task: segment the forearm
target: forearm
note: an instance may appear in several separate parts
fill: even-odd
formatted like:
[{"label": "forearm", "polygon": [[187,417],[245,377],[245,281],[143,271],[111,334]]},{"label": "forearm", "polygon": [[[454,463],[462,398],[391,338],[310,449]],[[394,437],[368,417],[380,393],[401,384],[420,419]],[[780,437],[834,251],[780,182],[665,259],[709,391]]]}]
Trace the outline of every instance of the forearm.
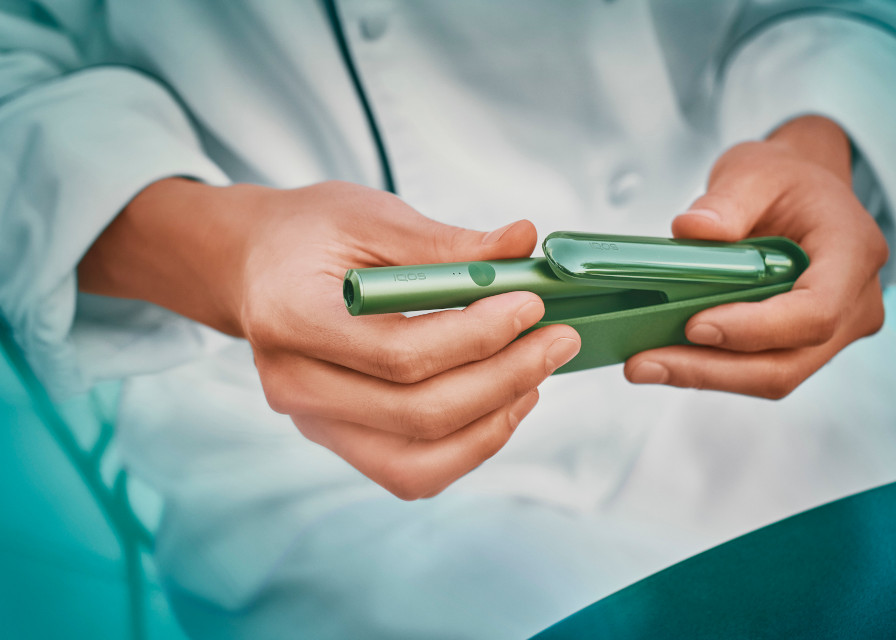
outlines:
[{"label": "forearm", "polygon": [[78,268],[79,289],[84,292],[116,297],[139,299],[154,303],[232,335],[242,335],[239,319],[243,264],[254,211],[233,201],[239,192],[240,187],[215,187],[182,178],[169,178],[155,182],[137,195],[101,234],[81,261]]}]

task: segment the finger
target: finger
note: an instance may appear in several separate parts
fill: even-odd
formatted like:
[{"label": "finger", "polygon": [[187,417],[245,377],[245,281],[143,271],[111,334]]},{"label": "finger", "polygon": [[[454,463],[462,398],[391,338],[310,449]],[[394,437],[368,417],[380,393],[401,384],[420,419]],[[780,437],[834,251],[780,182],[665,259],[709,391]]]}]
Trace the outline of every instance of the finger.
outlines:
[{"label": "finger", "polygon": [[760,302],[723,305],[698,313],[688,321],[685,331],[687,339],[696,344],[746,352],[754,352],[775,349],[786,349],[820,345],[832,339],[844,321],[844,315],[858,313],[873,325],[883,312],[880,284],[878,278],[873,278],[864,284],[858,295],[851,290],[846,297],[833,282],[821,282],[816,285],[808,283],[803,286]]},{"label": "finger", "polygon": [[537,241],[537,233],[533,224],[527,220],[520,220],[494,230],[483,232],[442,224],[418,214],[410,234],[408,227],[395,227],[391,245],[395,245],[395,238],[401,238],[401,242],[391,248],[389,256],[382,256],[383,264],[408,265],[527,257],[531,254]]},{"label": "finger", "polygon": [[671,225],[674,237],[733,242],[747,237],[767,210],[786,189],[789,172],[782,170],[780,164],[787,161],[770,154],[766,143],[744,143],[729,150],[719,159],[712,171],[706,193],[695,201],[687,212],[676,217]]},{"label": "finger", "polygon": [[263,377],[268,401],[275,410],[292,415],[312,415],[359,424],[412,437],[431,439],[440,438],[526,394],[577,353],[580,345],[578,334],[569,326],[555,325],[538,330],[515,342],[492,358],[460,367],[412,385],[390,382],[321,361],[296,359],[277,364]]},{"label": "finger", "polygon": [[779,399],[784,397],[829,359],[836,352],[826,346],[805,348],[797,350],[767,351],[754,354],[745,354],[705,347],[673,346],[641,353],[627,361],[624,370],[627,380],[637,384],[663,384],[679,387],[725,391],[772,399]]},{"label": "finger", "polygon": [[512,292],[479,300],[462,310],[450,310],[407,318],[399,314],[356,317],[341,313],[337,322],[327,327],[307,325],[297,329],[305,334],[299,343],[305,345],[304,351],[310,356],[373,376],[401,383],[414,383],[466,363],[481,360],[492,356],[541,319],[544,313],[544,304],[538,296],[529,292]]},{"label": "finger", "polygon": [[[803,246],[812,257],[812,263],[796,282],[791,292],[778,295],[761,302],[726,305],[706,310],[690,319],[686,328],[686,337],[693,343],[743,351],[755,351],[816,345],[829,340],[843,320],[843,315],[855,311],[860,296],[867,296],[866,288],[879,291],[878,271],[887,258],[886,244],[877,228],[863,210],[851,216],[851,196],[846,201],[833,198],[831,202],[819,203],[814,208],[820,218],[815,228],[802,239]],[[851,222],[847,229],[843,228],[843,217],[849,217]],[[827,211],[828,206],[835,206],[839,211]]]},{"label": "finger", "polygon": [[749,354],[707,347],[676,346],[646,351],[632,357],[625,363],[624,372],[630,382],[642,384],[667,384],[673,386],[726,391],[774,399],[783,398],[852,341],[877,331],[883,323],[883,308],[879,287],[869,285],[859,302],[858,309],[843,322],[830,340],[818,346],[763,351]]},{"label": "finger", "polygon": [[724,349],[745,352],[754,352],[775,349],[784,349],[820,345],[830,340],[840,323],[840,309],[829,303],[825,297],[813,289],[803,289],[775,296],[760,302],[730,304],[714,308],[697,314],[688,321],[685,331],[687,339],[694,344],[718,347]]},{"label": "finger", "polygon": [[[365,224],[363,234],[358,234],[356,229],[347,230],[345,242],[353,247],[352,255],[369,255],[369,265],[405,265],[525,257],[531,254],[537,241],[537,233],[533,224],[526,220],[517,221],[495,230],[482,232],[444,224],[423,216],[396,197],[377,191],[374,198],[364,192],[355,195],[362,197],[360,204],[374,220],[376,224]],[[364,224],[355,217],[349,217],[352,224]]]},{"label": "finger", "polygon": [[533,390],[522,397],[439,440],[416,440],[351,423],[317,418],[294,418],[295,423],[306,437],[330,449],[364,474],[400,498],[407,500],[431,497],[499,451],[506,443],[522,419],[528,414],[538,401],[538,392]]}]

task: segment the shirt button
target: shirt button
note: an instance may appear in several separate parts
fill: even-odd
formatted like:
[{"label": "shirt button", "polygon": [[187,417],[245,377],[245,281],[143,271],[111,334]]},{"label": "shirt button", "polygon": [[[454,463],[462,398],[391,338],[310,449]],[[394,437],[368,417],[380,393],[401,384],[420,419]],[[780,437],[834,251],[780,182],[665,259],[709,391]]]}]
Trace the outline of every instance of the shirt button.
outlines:
[{"label": "shirt button", "polygon": [[380,39],[386,33],[388,22],[386,16],[382,14],[373,14],[362,18],[360,21],[360,31],[361,35],[365,40],[372,41]]},{"label": "shirt button", "polygon": [[608,184],[607,197],[609,203],[616,207],[621,207],[628,203],[642,190],[644,182],[644,178],[642,174],[637,171],[630,168],[624,168],[615,172],[610,179]]}]

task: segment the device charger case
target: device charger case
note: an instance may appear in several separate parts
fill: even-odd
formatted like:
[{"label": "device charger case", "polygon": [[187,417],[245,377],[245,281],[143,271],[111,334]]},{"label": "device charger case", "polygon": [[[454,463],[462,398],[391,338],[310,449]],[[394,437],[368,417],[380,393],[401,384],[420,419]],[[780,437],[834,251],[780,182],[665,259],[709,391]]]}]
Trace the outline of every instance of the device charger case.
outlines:
[{"label": "device charger case", "polygon": [[[595,295],[545,300],[546,316],[529,331],[553,324],[568,324],[581,335],[582,346],[578,355],[554,373],[563,373],[620,363],[639,352],[664,346],[690,344],[685,335],[686,322],[695,314],[707,308],[734,302],[756,302],[790,290],[796,280],[809,264],[808,256],[796,243],[782,237],[752,238],[731,245],[745,244],[768,251],[770,255],[785,255],[793,263],[789,272],[769,282],[763,277],[742,277],[736,271],[712,270],[712,277],[699,267],[706,262],[706,249],[718,244],[648,238],[653,245],[651,263],[655,264],[657,243],[674,248],[675,265],[664,264],[660,274],[632,269],[633,259],[619,260],[618,268],[596,269],[581,257],[595,251],[615,251],[609,245],[617,245],[617,250],[631,246],[632,237],[557,232],[549,235],[543,243],[545,257],[554,274],[560,279],[595,288]],[[697,262],[689,261],[687,247],[696,249]],[[618,245],[613,238],[622,240]]]}]

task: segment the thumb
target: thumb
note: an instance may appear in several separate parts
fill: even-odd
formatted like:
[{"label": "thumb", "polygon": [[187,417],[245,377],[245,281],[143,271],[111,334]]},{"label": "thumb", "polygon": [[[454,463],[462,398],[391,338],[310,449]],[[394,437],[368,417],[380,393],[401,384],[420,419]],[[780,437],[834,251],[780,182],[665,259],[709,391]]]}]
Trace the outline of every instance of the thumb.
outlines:
[{"label": "thumb", "polygon": [[537,233],[533,224],[527,220],[520,220],[488,232],[481,232],[430,221],[421,237],[409,239],[401,257],[405,264],[419,264],[437,262],[455,262],[526,257],[531,254],[537,241]]},{"label": "thumb", "polygon": [[695,201],[686,212],[676,217],[672,223],[673,236],[683,238],[732,242],[740,240],[750,235],[757,223],[778,198],[783,184],[760,147],[761,142],[736,146],[720,158],[712,172],[706,193]]},{"label": "thumb", "polygon": [[537,242],[537,232],[533,223],[527,220],[520,220],[485,233],[475,232],[480,237],[470,239],[471,245],[470,250],[481,259],[496,259],[525,257],[530,256]]}]

